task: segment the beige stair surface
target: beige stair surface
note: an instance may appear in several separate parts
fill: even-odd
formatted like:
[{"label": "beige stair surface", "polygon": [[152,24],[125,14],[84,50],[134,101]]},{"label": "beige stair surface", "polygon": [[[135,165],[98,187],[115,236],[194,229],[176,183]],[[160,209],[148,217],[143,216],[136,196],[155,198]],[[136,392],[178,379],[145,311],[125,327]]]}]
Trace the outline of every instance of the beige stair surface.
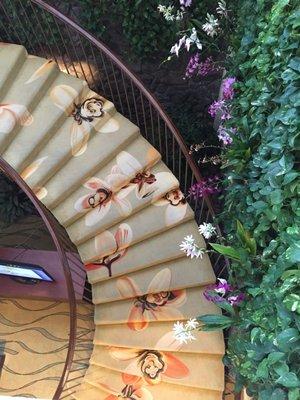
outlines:
[{"label": "beige stair surface", "polygon": [[[204,314],[217,313],[216,307],[213,303],[206,300],[203,295],[203,289],[196,288],[182,289],[172,289],[168,281],[170,270],[164,268],[153,279],[146,290],[141,291],[133,279],[125,279],[119,278],[116,283],[119,290],[120,294],[124,294],[124,300],[106,303],[97,308],[95,312],[95,323],[99,325],[105,324],[124,323],[131,327],[135,327],[135,325],[147,324],[152,321],[165,321],[184,320],[187,318],[194,318],[200,307]],[[155,303],[163,304],[163,307],[158,306],[154,307]],[[125,298],[131,294],[132,298]]]},{"label": "beige stair surface", "polygon": [[[53,164],[52,159],[60,161],[61,153],[71,153],[71,133],[72,121],[65,112],[54,104],[50,97],[50,95],[56,87],[60,87],[64,82],[67,86],[71,85],[76,93],[83,95],[89,91],[85,82],[81,82],[69,75],[66,80],[59,73],[46,91],[35,109],[33,122],[18,133],[18,139],[12,142],[4,152],[3,157],[19,172],[33,164],[35,160],[46,160],[39,168],[38,172],[43,177],[43,169],[50,170]],[[57,144],[58,140],[60,145],[56,147],[54,152],[45,154],[45,152],[39,153],[39,151],[47,147],[48,142],[53,140]],[[24,89],[25,91],[30,83],[24,83]],[[68,99],[69,105],[73,101],[71,97]],[[45,125],[45,112],[47,115],[47,122]],[[20,155],[16,160],[15,154]]]},{"label": "beige stair surface", "polygon": [[[111,265],[113,278],[115,277],[142,269],[182,258],[184,267],[186,266],[186,258],[178,246],[184,236],[199,232],[194,221],[188,221],[163,232],[158,232],[157,235],[149,236],[148,230],[143,230],[144,235],[139,237],[141,241],[134,244],[132,236],[126,241],[123,247],[126,251],[122,251],[118,259],[119,251],[116,244],[116,240],[118,229],[111,231],[115,233],[109,236],[113,244],[104,248],[103,243],[98,241],[99,237],[95,238],[94,243],[89,242],[92,246],[87,246],[83,245],[78,248],[82,258],[86,263],[86,267],[90,283],[100,282],[107,279],[109,275],[107,268]],[[190,260],[189,266],[193,265],[197,265],[197,270],[206,271],[206,264],[212,280],[215,278],[209,262],[205,264],[207,257],[206,255],[200,260]],[[147,245],[145,249],[143,240],[147,238]],[[106,284],[110,285],[109,280]],[[142,227],[142,224],[136,226]],[[98,286],[95,286],[96,291]],[[159,252],[156,250],[160,248]],[[130,245],[130,247],[125,246]]]},{"label": "beige stair surface", "polygon": [[[85,207],[89,207],[89,211],[83,217],[84,221],[78,220],[68,228],[68,232],[72,241],[77,245],[82,243],[89,239],[94,237],[100,233],[106,228],[114,225],[126,217],[135,213],[143,208],[159,199],[168,192],[178,186],[178,181],[161,161],[150,170],[148,181],[143,182],[144,178],[141,176],[141,190],[139,190],[139,183],[131,183],[127,186],[123,188],[116,194],[112,193],[109,186],[96,181],[97,188],[107,188],[109,199],[99,207],[91,207],[89,203],[91,200],[91,192],[84,199],[80,198],[80,204],[76,203],[77,208]],[[93,197],[93,203],[97,204],[98,200],[98,196]]]},{"label": "beige stair surface", "polygon": [[132,298],[138,296],[142,296],[148,293],[153,294],[162,291],[178,290],[183,287],[188,288],[196,286],[209,284],[213,281],[214,275],[209,267],[209,263],[206,256],[200,262],[196,259],[191,260],[191,262],[187,267],[185,258],[181,257],[167,262],[163,264],[153,265],[149,268],[139,270],[130,274],[96,283],[93,285],[93,300],[94,304],[103,304],[118,300]]},{"label": "beige stair surface", "polygon": [[68,226],[88,212],[88,208],[82,207],[82,200],[86,199],[88,189],[92,178],[96,181],[101,180],[105,186],[111,185],[114,192],[118,191],[123,187],[130,183],[138,173],[146,175],[149,169],[160,160],[160,155],[146,140],[139,136],[123,150],[121,150],[115,158],[86,180],[82,181],[82,185],[71,194],[52,211],[56,217],[64,226]]},{"label": "beige stair surface", "polygon": [[178,320],[182,323],[203,314],[221,312],[214,304],[206,300],[203,293],[207,285],[213,284],[216,279],[208,256],[191,260],[180,250],[179,245],[185,236],[193,235],[202,248],[207,246],[198,231],[192,210],[180,189],[178,180],[162,161],[160,153],[141,136],[140,129],[119,113],[102,92],[98,94],[90,90],[85,82],[60,71],[54,61],[28,55],[22,46],[0,44],[0,153],[19,173],[40,199],[66,229],[86,266],[89,281],[92,285],[93,301],[95,305],[95,322],[94,349],[83,382],[71,396],[76,400],[112,400],[121,398],[135,400],[164,400],[168,399],[203,400],[221,400],[224,387],[224,371],[222,360],[224,353],[224,341],[221,332],[193,331],[194,340],[182,344],[174,335],[173,326]]},{"label": "beige stair surface", "polygon": [[[175,350],[179,352],[186,352],[212,354],[224,354],[224,343],[220,342],[222,335],[220,332],[211,332],[197,331],[193,332],[195,340],[182,345],[174,338],[173,331],[173,324],[170,322],[153,322],[146,324],[145,323],[138,325],[119,324],[97,326],[95,331],[94,342],[95,344],[124,347],[139,349],[149,348],[162,351],[166,351]],[[145,334],[147,337],[147,343],[145,343]],[[200,316],[201,310],[198,314]]]},{"label": "beige stair surface", "polygon": [[75,399],[80,400],[88,399],[95,400],[117,400],[121,398],[139,400],[153,400],[160,399],[165,400],[169,398],[171,399],[182,398],[189,400],[222,400],[222,392],[220,391],[195,388],[195,387],[182,386],[162,382],[158,384],[150,385],[143,385],[142,380],[130,379],[125,375],[114,371],[103,368],[99,368],[94,374],[87,375],[86,379],[86,383],[75,395]]},{"label": "beige stair surface", "polygon": [[[158,352],[145,350],[145,353],[138,350],[117,347],[95,346],[93,355],[90,362],[91,366],[89,370],[88,374],[92,373],[93,366],[109,368],[125,374],[143,377],[143,371],[146,371],[148,383],[156,384],[158,381],[167,382],[180,385],[196,387],[204,389],[222,390],[224,382],[222,371],[222,366],[220,363],[220,356],[212,355],[202,355],[201,357],[192,353],[182,353],[174,355],[172,352]],[[155,371],[147,370],[146,362],[151,359],[156,361],[163,368],[165,363],[169,371],[163,372],[160,377]],[[215,386],[209,385],[212,379]],[[214,377],[218,374],[218,380]],[[142,364],[142,368],[138,367]]]}]

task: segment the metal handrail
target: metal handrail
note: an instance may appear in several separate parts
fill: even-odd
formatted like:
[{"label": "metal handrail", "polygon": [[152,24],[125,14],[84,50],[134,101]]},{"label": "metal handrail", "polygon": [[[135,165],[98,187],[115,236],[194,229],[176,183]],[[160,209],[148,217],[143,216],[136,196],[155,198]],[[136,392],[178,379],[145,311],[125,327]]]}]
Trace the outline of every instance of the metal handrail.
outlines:
[{"label": "metal handrail", "polygon": [[76,321],[77,317],[75,292],[73,287],[72,278],[66,254],[57,235],[57,227],[52,216],[52,219],[49,214],[45,209],[32,190],[12,167],[0,156],[0,168],[10,179],[16,183],[19,187],[28,197],[41,217],[51,236],[56,248],[57,252],[63,271],[67,288],[69,304],[69,311],[70,315],[69,320],[69,341],[65,364],[58,386],[54,395],[53,399],[59,399],[61,393],[68,376],[68,372],[72,364],[75,349],[77,324]]}]

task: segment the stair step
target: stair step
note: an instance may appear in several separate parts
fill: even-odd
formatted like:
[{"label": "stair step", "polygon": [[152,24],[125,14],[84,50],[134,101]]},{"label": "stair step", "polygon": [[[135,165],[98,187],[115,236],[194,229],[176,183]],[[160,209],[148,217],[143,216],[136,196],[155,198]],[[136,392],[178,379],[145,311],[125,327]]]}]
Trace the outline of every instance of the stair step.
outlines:
[{"label": "stair step", "polygon": [[93,374],[85,382],[74,396],[78,400],[116,400],[123,397],[127,395],[136,396],[131,399],[152,400],[165,400],[169,398],[173,400],[183,399],[187,400],[222,400],[222,392],[213,390],[205,390],[191,387],[175,385],[167,383],[161,383],[158,385],[142,385],[142,382],[137,383],[129,381],[121,374],[117,372],[103,368],[98,367],[96,371],[94,367]]},{"label": "stair step", "polygon": [[[141,184],[141,189],[139,192],[139,183],[133,183],[128,185],[128,187],[121,190],[110,200],[103,206],[92,209],[73,224],[67,228],[68,234],[75,245],[78,245],[99,234],[105,229],[121,221],[130,215],[139,212],[145,214],[141,210],[149,204],[160,198],[164,194],[178,186],[178,181],[165,165],[161,161],[150,170],[149,183]],[[84,224],[82,220],[84,218]]]},{"label": "stair step", "polygon": [[174,290],[202,285],[203,286],[215,282],[215,276],[211,268],[208,256],[206,255],[201,259],[189,259],[185,256],[162,264],[155,265],[150,268],[139,270],[130,274],[124,275],[118,278],[114,278],[93,284],[93,300],[94,304],[101,304],[119,300],[143,295],[149,293],[149,289],[153,293],[157,292]]},{"label": "stair step", "polygon": [[[105,181],[109,175],[110,179],[115,175],[113,186],[114,192],[118,191],[124,186],[129,183],[131,179],[135,177],[136,174],[150,168],[160,160],[160,155],[143,137],[139,136],[126,148],[124,150],[120,151],[118,155],[106,165],[94,174],[95,178]],[[64,226],[68,226],[89,210],[87,209],[82,209],[80,213],[75,208],[75,203],[78,203],[78,199],[86,197],[87,187],[81,186],[64,201],[61,203],[52,211],[56,217]],[[84,185],[85,181],[81,183]]]},{"label": "stair step", "polygon": [[[15,137],[21,128],[29,130],[35,122],[35,117],[33,114],[36,107],[45,94],[55,78],[59,74],[59,70],[57,66],[54,62],[50,63],[48,68],[46,68],[44,73],[40,77],[29,84],[30,79],[35,71],[47,62],[45,59],[34,57],[33,58],[27,57],[21,68],[4,96],[1,100],[2,106],[1,105],[0,132],[0,152],[3,153]],[[22,90],[22,95],[20,100],[20,90]],[[45,123],[45,115],[42,122]]]},{"label": "stair step", "polygon": [[[215,314],[219,312],[214,303],[207,301],[203,295],[205,288],[198,287],[185,289],[185,288],[174,290],[165,290],[163,281],[166,280],[165,276],[170,270],[166,269],[157,274],[155,281],[150,283],[156,288],[156,294],[151,293],[154,289],[150,288],[148,293],[144,294],[120,301],[115,301],[99,305],[95,309],[95,322],[97,325],[118,324],[123,323],[127,325],[129,329],[138,330],[144,330],[152,321],[174,321],[191,319],[198,315],[211,314]],[[125,292],[125,296],[134,295],[133,291],[134,285],[136,290],[139,289],[133,280],[129,280],[124,277],[117,279],[117,284],[121,293]],[[180,286],[180,282],[178,282],[177,286]],[[161,285],[162,289],[159,289]]]},{"label": "stair step", "polygon": [[[192,210],[188,207],[185,215],[183,219],[174,223],[173,229],[166,229],[163,211],[162,207],[157,207],[152,205],[143,210],[143,214],[139,213],[128,218],[125,224],[118,225],[81,245],[78,248],[81,258],[86,265],[89,281],[93,283],[108,279],[109,276],[107,267],[103,268],[103,262],[107,264],[112,261],[112,275],[114,277],[185,256],[183,252],[180,250],[179,245],[185,236],[193,234],[199,238],[199,244],[205,248],[205,244],[199,233],[196,223],[192,220],[193,216]],[[122,253],[117,259],[113,260],[119,254],[121,249],[125,249],[129,247],[127,251]],[[151,221],[151,226],[147,226],[142,220]],[[117,238],[124,236],[123,242]],[[116,243],[115,236],[118,240],[118,249]],[[156,214],[158,210],[161,214]]]},{"label": "stair step", "polygon": [[[27,182],[31,186],[44,186],[47,181],[51,178],[67,164],[70,159],[74,156],[70,138],[72,129],[79,126],[72,116],[70,117],[62,127],[62,128],[51,137],[49,141],[37,155],[38,160],[44,158],[48,161],[42,165],[38,170],[36,174],[32,175]],[[113,104],[109,102],[103,101],[103,117],[97,123],[96,128],[91,124],[85,133],[89,138],[85,146],[89,146],[89,139],[91,140],[92,135],[97,134],[94,130],[96,129],[99,131],[105,124],[109,123],[115,113],[115,110]],[[84,96],[87,98],[91,98],[95,93],[90,91]],[[83,154],[77,155],[75,156],[83,159]],[[84,151],[83,146],[80,151]]]},{"label": "stair step", "polygon": [[[205,355],[186,353],[176,354],[168,352],[159,352],[146,349],[142,352],[140,350],[116,347],[99,346],[95,346],[93,354],[90,361],[91,366],[87,375],[88,380],[91,373],[93,376],[93,366],[97,367],[101,367],[125,374],[143,378],[151,385],[161,382],[165,382],[177,385],[189,386],[204,389],[222,391],[224,384],[223,368],[222,363],[221,356],[217,355]],[[98,374],[99,368],[95,372],[95,377]],[[151,368],[151,372],[147,373]]]},{"label": "stair step", "polygon": [[[48,194],[43,201],[46,206],[51,209],[56,207],[59,203],[63,202],[66,197],[80,186],[80,182],[84,181],[94,174],[102,165],[104,165],[119,152],[120,146],[125,147],[138,136],[138,128],[120,114],[116,113],[113,118],[115,125],[110,124],[111,120],[108,121],[108,132],[104,132],[105,124],[99,134],[95,134],[90,139],[86,151],[81,155],[77,157],[73,157],[49,180],[45,186]],[[109,131],[113,128],[113,132]]]},{"label": "stair step", "polygon": [[96,325],[94,340],[94,344],[122,347],[126,347],[138,349],[144,349],[146,343],[147,348],[164,351],[170,351],[187,352],[209,354],[215,354],[224,355],[224,344],[222,332],[214,332],[194,331],[193,334],[196,339],[181,346],[178,341],[174,339],[173,332],[173,323],[169,322],[153,322],[147,326],[147,336],[144,330],[140,331],[129,330],[128,326],[123,324],[103,325]]},{"label": "stair step", "polygon": [[[37,159],[44,159],[48,161],[40,166],[38,173],[33,175],[38,175],[44,170],[50,170],[51,166],[51,160],[62,152],[70,152],[70,131],[73,118],[69,118],[65,111],[55,105],[51,98],[51,94],[55,88],[64,85],[72,88],[72,92],[74,96],[64,97],[68,102],[69,106],[73,104],[76,94],[78,98],[85,95],[89,90],[85,82],[80,81],[73,77],[65,74],[59,73],[48,89],[46,94],[40,101],[34,111],[34,122],[28,127],[24,127],[19,131],[17,136],[2,155],[18,172],[21,172]],[[42,151],[49,141],[53,141],[62,131],[66,140],[61,145],[50,152],[44,152],[40,156],[38,152]],[[34,82],[25,85],[29,90]],[[45,122],[45,112],[47,116]],[[34,185],[38,185],[36,182]]]},{"label": "stair step", "polygon": [[24,62],[27,56],[27,51],[23,46],[11,44],[7,44],[0,42],[0,98],[6,93],[9,87],[14,80],[16,75],[17,75],[19,70]]}]

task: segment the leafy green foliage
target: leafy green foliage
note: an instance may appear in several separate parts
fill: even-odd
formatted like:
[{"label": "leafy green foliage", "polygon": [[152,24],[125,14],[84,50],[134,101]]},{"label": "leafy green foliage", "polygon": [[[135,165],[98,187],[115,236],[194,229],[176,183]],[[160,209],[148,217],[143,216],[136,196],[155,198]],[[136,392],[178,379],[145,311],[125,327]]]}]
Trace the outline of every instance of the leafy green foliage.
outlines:
[{"label": "leafy green foliage", "polygon": [[24,192],[19,188],[17,184],[8,179],[2,172],[0,175],[0,220],[7,224],[12,223],[22,217],[26,215],[32,215],[36,213],[35,208],[33,204]]},{"label": "leafy green foliage", "polygon": [[139,58],[153,57],[155,53],[159,50],[167,48],[171,48],[176,25],[173,23],[167,23],[163,20],[161,15],[157,12],[158,0],[147,0],[149,1],[136,0],[128,2],[127,0],[116,0],[115,5],[117,18],[121,18],[124,33],[128,41],[133,55]]},{"label": "leafy green foliage", "polygon": [[78,0],[81,7],[80,22],[86,29],[90,31],[99,38],[104,37],[109,42],[110,34],[106,23],[109,17],[109,26],[111,30],[112,20],[116,26],[120,25],[127,40],[129,56],[133,58],[145,59],[149,57],[154,57],[157,51],[171,48],[173,43],[172,41],[174,37],[176,24],[166,23],[157,10],[158,2],[155,0],[146,1],[136,0],[132,1],[120,0],[113,2],[106,0]]},{"label": "leafy green foliage", "polygon": [[[243,0],[239,5],[237,31],[232,38],[234,50],[230,75],[236,76],[239,82],[236,86],[237,95],[233,103],[233,117],[229,124],[239,130],[233,144],[225,155],[228,161],[225,167],[226,187],[224,212],[221,219],[229,239],[229,243],[242,258],[242,262],[232,261],[230,282],[238,287],[248,298],[240,307],[238,318],[234,320],[232,333],[229,338],[227,354],[224,361],[233,369],[236,376],[236,389],[246,386],[249,394],[259,400],[288,400],[299,399],[300,345],[300,298],[299,293],[300,227],[300,174],[295,161],[296,151],[299,147],[300,59],[297,50],[299,43],[300,11],[299,3],[293,0]],[[237,229],[238,243],[234,233]],[[236,227],[236,217],[240,222]]]}]

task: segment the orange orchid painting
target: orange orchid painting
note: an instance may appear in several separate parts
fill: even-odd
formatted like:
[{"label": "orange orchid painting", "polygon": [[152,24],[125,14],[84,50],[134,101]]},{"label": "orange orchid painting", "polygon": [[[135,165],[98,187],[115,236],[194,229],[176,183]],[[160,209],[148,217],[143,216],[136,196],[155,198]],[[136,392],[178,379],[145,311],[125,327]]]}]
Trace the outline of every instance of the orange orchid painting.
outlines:
[{"label": "orange orchid painting", "polygon": [[67,85],[58,85],[53,88],[50,93],[50,97],[55,105],[64,111],[68,117],[73,117],[73,122],[70,129],[72,156],[80,156],[86,151],[90,133],[93,128],[97,132],[101,132],[101,125],[98,124],[99,119],[105,114],[104,107],[105,99],[97,95],[88,97],[84,96],[84,97],[73,88]]},{"label": "orange orchid painting", "polygon": [[[136,194],[138,198],[144,198],[152,194],[156,188],[153,190],[148,188],[156,181],[156,177],[148,171],[143,170],[142,166],[138,160],[127,152],[123,151],[116,157],[116,165],[113,166],[109,175],[104,179],[93,177],[88,180],[83,186],[92,191],[90,193],[79,198],[74,204],[74,208],[79,212],[90,210],[85,217],[85,222],[88,227],[96,224],[105,217],[113,204],[122,216],[127,216],[131,213],[132,209],[130,202],[126,197],[136,185]],[[152,149],[148,152],[146,162],[149,166],[156,161],[159,155],[157,151]]]},{"label": "orange orchid painting", "polygon": [[152,395],[150,391],[146,388],[144,386],[142,379],[132,376],[134,377],[127,376],[125,380],[122,375],[122,379],[124,383],[124,387],[120,388],[120,390],[114,388],[109,385],[103,383],[98,381],[97,384],[100,387],[106,392],[110,394],[103,400],[117,400],[121,399],[134,400],[154,400]]},{"label": "orange orchid painting", "polygon": [[124,177],[119,174],[111,174],[104,180],[94,177],[85,182],[84,186],[92,191],[91,192],[77,200],[73,208],[79,212],[91,209],[85,216],[85,224],[88,226],[93,226],[103,219],[110,209],[113,204],[122,216],[127,216],[131,213],[132,209],[130,202],[124,197],[128,194],[120,190],[119,192],[115,192],[115,188]]},{"label": "orange orchid painting", "polygon": [[20,104],[0,104],[0,133],[9,133],[13,130],[16,125],[27,126],[31,125],[33,122],[33,117],[25,106]]},{"label": "orange orchid painting", "polygon": [[[20,175],[24,181],[25,181],[37,171],[42,163],[44,163],[48,157],[49,156],[45,156],[38,159],[34,161],[23,170]],[[39,200],[41,200],[46,197],[48,192],[46,188],[41,186],[36,186],[32,188],[32,189],[35,194]]]},{"label": "orange orchid painting", "polygon": [[132,306],[128,318],[127,325],[131,330],[140,331],[146,329],[150,321],[177,319],[182,319],[183,317],[182,313],[178,310],[186,301],[186,289],[174,290],[170,290],[171,280],[171,273],[170,269],[166,268],[156,274],[150,283],[147,290],[147,294],[143,294],[133,279],[126,276],[117,279],[117,287],[122,298],[132,298]]},{"label": "orange orchid painting", "polygon": [[159,206],[166,206],[165,216],[165,220],[166,226],[170,226],[175,224],[182,220],[185,217],[188,205],[183,193],[178,189],[174,189],[166,194],[165,196],[155,202],[154,205]]},{"label": "orange orchid painting", "polygon": [[95,243],[96,253],[99,254],[99,260],[85,265],[86,270],[89,271],[101,268],[107,268],[108,274],[111,278],[112,274],[112,267],[114,263],[118,261],[122,257],[124,257],[132,240],[132,231],[129,225],[124,223],[120,225],[114,235],[110,231],[105,231],[99,235],[95,237]]},{"label": "orange orchid painting", "polygon": [[155,350],[142,350],[112,347],[109,350],[111,357],[117,360],[127,363],[122,378],[125,383],[129,384],[137,380],[142,379],[146,385],[154,385],[159,383],[165,378],[163,377],[174,379],[183,379],[189,375],[189,369],[179,358],[168,352],[163,352]]}]

